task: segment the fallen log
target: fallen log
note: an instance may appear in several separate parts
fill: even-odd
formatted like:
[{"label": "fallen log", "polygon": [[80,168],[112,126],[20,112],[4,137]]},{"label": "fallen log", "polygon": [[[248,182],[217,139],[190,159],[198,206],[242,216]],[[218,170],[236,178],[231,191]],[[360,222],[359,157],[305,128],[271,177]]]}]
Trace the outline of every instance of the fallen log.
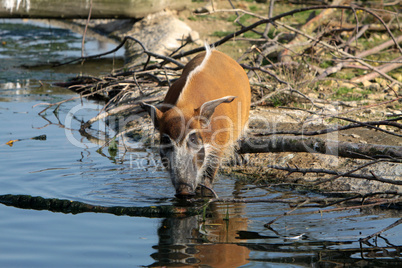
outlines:
[{"label": "fallen log", "polygon": [[269,137],[249,137],[240,141],[238,153],[242,154],[249,153],[288,152],[301,152],[325,154],[351,158],[369,159],[376,158],[388,158],[396,160],[402,160],[402,146],[391,146],[375,144],[354,143],[348,142],[340,142],[332,140],[326,140],[319,138],[311,138],[292,136],[273,136]]},{"label": "fallen log", "polygon": [[162,218],[171,217],[179,217],[197,215],[201,213],[202,209],[195,207],[181,207],[170,205],[143,207],[129,207],[117,206],[109,207],[93,205],[81,202],[62,199],[50,198],[44,198],[39,196],[35,197],[28,195],[14,195],[8,194],[6,195],[0,195],[0,203],[6,205],[24,209],[45,210],[56,212],[76,214],[88,212],[101,213],[107,213],[117,215],[122,215],[142,217],[158,217]]},{"label": "fallen log", "polygon": [[125,0],[109,1],[93,0],[90,5],[89,1],[73,0],[74,1],[54,0],[43,0],[15,1],[12,0],[0,5],[0,18],[39,18],[74,19],[87,18],[91,7],[91,19],[140,18],[145,17],[146,15],[160,11],[166,8],[175,9],[183,9],[186,5],[186,1],[176,0],[167,0],[163,1],[155,0]]}]

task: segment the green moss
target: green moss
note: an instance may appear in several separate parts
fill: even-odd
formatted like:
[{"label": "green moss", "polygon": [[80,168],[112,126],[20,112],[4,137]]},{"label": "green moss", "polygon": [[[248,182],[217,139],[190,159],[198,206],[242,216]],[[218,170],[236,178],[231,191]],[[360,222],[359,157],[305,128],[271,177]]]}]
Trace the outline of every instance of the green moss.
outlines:
[{"label": "green moss", "polygon": [[324,80],[322,83],[323,86],[330,86],[332,83],[332,81],[330,80]]},{"label": "green moss", "polygon": [[361,90],[358,92],[354,92],[354,90],[353,88],[341,87],[337,89],[336,89],[333,95],[331,96],[335,99],[345,101],[358,101],[366,99],[368,95],[373,93],[372,91],[367,89],[365,90]]},{"label": "green moss", "polygon": [[238,15],[233,14],[231,15],[230,15],[225,19],[229,22],[234,22],[236,20],[237,16]]},{"label": "green moss", "polygon": [[354,72],[348,71],[344,71],[342,72],[337,72],[335,76],[340,79],[349,80],[355,77],[356,76]]},{"label": "green moss", "polygon": [[222,38],[223,37],[232,33],[233,32],[227,31],[216,31],[212,33],[211,36],[214,36]]},{"label": "green moss", "polygon": [[294,20],[298,23],[303,24],[305,24],[307,20],[310,16],[311,13],[316,11],[313,10],[311,11],[309,11],[299,12],[293,15]]},{"label": "green moss", "polygon": [[243,37],[248,38],[254,38],[256,39],[261,37],[260,35],[251,31],[245,33],[244,32]]},{"label": "green moss", "polygon": [[259,6],[254,5],[250,5],[249,8],[249,10],[253,12],[257,12],[259,8],[257,7]]},{"label": "green moss", "polygon": [[[249,20],[254,17],[253,16],[246,14],[242,15],[241,15],[238,21],[242,24],[246,24],[248,20]],[[233,15],[229,15],[226,20],[230,22],[233,22],[234,24],[234,25],[238,26],[238,24],[234,22],[236,21],[234,20],[236,20],[238,16],[235,14],[231,14]]]},{"label": "green moss", "polygon": [[275,95],[270,99],[271,103],[274,107],[284,106],[291,102],[293,100],[287,95]]},{"label": "green moss", "polygon": [[252,18],[252,16],[247,14],[244,15],[239,18],[239,22],[242,24],[246,24],[248,20]]},{"label": "green moss", "polygon": [[327,68],[333,66],[333,62],[331,61],[324,61],[320,63],[320,67],[323,68]]}]

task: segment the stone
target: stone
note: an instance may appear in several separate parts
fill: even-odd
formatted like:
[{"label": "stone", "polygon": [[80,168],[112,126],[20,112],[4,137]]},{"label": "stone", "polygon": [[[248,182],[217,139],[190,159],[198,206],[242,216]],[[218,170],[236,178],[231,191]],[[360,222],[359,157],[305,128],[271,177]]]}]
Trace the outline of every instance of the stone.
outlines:
[{"label": "stone", "polygon": [[189,41],[190,41],[200,46],[204,45],[203,44],[203,42],[200,38],[200,36],[198,32],[196,31],[192,31],[189,33],[188,40]]},{"label": "stone", "polygon": [[309,116],[303,123],[303,127],[305,128],[309,127],[324,126],[328,125],[327,121],[326,123],[322,116],[316,115],[311,115],[313,116]]},{"label": "stone", "polygon": [[402,74],[400,73],[396,73],[392,75],[394,78],[400,82],[402,82]]},{"label": "stone", "polygon": [[[356,88],[356,85],[353,83],[345,81],[341,81],[340,83],[339,81],[339,87],[355,88]],[[363,84],[364,86],[364,81]]]},{"label": "stone", "polygon": [[387,87],[388,83],[389,82],[385,79],[381,77],[378,77],[374,79],[378,84],[380,84],[381,87]]},{"label": "stone", "polygon": [[370,81],[366,80],[362,82],[363,86],[366,88],[370,88],[370,87],[372,84]]},{"label": "stone", "polygon": [[284,166],[289,163],[289,161],[295,157],[297,155],[293,153],[288,153],[290,154],[285,154],[284,156],[278,157],[279,158],[275,161],[277,162],[276,164],[280,166]]},{"label": "stone", "polygon": [[202,7],[200,7],[195,10],[194,9],[194,13],[200,14],[205,13],[209,13],[213,11],[214,7],[212,5],[210,1],[209,3]]},{"label": "stone", "polygon": [[380,84],[376,83],[372,83],[369,85],[369,89],[375,91],[379,91],[381,88]]}]

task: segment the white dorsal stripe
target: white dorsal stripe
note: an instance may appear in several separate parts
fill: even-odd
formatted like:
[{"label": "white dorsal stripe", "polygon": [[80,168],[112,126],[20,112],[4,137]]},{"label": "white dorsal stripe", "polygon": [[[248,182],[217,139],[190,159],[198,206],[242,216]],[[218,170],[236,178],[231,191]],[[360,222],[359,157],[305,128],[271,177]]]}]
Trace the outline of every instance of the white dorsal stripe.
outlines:
[{"label": "white dorsal stripe", "polygon": [[206,52],[206,54],[201,64],[199,65],[190,72],[187,77],[186,82],[186,83],[180,93],[178,100],[179,100],[181,96],[188,86],[191,80],[194,76],[202,71],[205,67],[212,53],[212,51],[208,43],[206,41],[204,44]]}]

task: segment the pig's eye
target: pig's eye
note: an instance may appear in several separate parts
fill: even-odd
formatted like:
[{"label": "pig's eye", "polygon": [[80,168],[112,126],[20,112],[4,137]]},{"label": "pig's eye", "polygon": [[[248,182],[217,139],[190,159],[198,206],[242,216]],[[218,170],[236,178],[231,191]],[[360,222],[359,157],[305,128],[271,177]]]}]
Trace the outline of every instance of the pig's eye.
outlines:
[{"label": "pig's eye", "polygon": [[197,132],[192,132],[194,133],[190,133],[188,137],[188,146],[195,149],[201,149],[199,148],[202,144],[202,139],[199,133]]},{"label": "pig's eye", "polygon": [[167,134],[163,134],[161,137],[160,143],[162,144],[160,145],[170,145],[172,143],[170,138]]}]

